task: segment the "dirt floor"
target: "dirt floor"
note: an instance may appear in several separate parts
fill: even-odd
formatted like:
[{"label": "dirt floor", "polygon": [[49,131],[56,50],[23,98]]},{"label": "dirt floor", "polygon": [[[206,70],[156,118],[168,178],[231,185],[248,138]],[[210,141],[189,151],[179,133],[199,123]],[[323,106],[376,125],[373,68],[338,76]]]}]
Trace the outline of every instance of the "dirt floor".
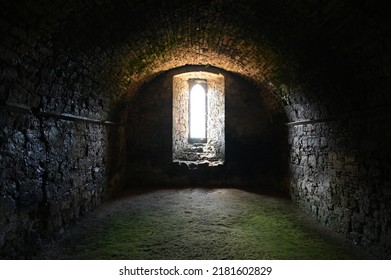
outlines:
[{"label": "dirt floor", "polygon": [[54,243],[45,248],[40,258],[47,259],[248,259],[367,259],[368,257],[350,243],[320,226],[298,209],[293,203],[286,199],[262,195],[235,189],[213,189],[190,188],[179,190],[161,190],[144,194],[127,196],[110,202],[86,217],[80,220]]}]

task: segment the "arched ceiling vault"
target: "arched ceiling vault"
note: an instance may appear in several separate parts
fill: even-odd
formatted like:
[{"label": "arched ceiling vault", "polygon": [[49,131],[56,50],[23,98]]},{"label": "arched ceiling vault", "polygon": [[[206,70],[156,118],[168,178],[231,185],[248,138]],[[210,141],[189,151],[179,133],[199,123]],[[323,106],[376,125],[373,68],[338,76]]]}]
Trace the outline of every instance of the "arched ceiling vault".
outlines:
[{"label": "arched ceiling vault", "polygon": [[[389,42],[385,40],[383,23],[388,15],[386,6],[373,5],[371,1],[306,1],[206,0],[191,1],[113,0],[64,0],[42,1],[11,1],[5,4],[2,17],[25,30],[31,47],[41,43],[59,52],[86,56],[91,62],[86,71],[103,71],[102,77],[115,82],[117,94],[131,96],[140,85],[163,71],[188,64],[199,65],[210,65],[240,74],[263,86],[268,86],[274,94],[270,99],[278,99],[286,88],[291,88],[307,83],[318,84],[322,79],[326,83],[340,78],[362,80],[361,71],[372,70],[374,62],[381,69],[383,61],[368,62],[368,58],[389,48]],[[1,28],[7,29],[6,21]]]},{"label": "arched ceiling vault", "polygon": [[[84,15],[73,21],[65,24],[61,28],[70,32],[79,29],[83,33],[87,33],[84,39],[68,37],[64,40],[75,48],[100,46],[100,51],[110,53],[112,68],[116,70],[117,79],[120,83],[120,90],[123,95],[131,95],[136,92],[139,86],[161,72],[186,65],[209,65],[239,74],[250,79],[256,83],[274,90],[274,83],[283,76],[293,78],[293,70],[289,68],[293,65],[285,63],[282,55],[261,30],[257,30],[257,26],[249,25],[245,14],[236,14],[237,10],[251,11],[247,5],[257,5],[256,2],[238,1],[220,1],[164,1],[156,3],[152,1],[137,5],[131,1],[127,3],[115,4],[110,8],[96,7],[91,14],[104,13],[99,17],[93,17]],[[275,100],[276,96],[266,96],[266,99]],[[63,44],[64,38],[60,37],[58,44]],[[266,95],[273,91],[266,91]]]}]

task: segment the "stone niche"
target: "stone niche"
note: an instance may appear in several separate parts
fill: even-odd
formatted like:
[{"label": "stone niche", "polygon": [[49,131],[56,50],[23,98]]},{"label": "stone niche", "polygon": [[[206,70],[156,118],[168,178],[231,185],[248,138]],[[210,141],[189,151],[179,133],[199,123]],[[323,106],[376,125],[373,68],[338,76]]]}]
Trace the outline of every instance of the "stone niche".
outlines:
[{"label": "stone niche", "polygon": [[[172,144],[173,158],[173,162],[189,164],[207,164],[211,166],[223,165],[225,157],[225,114],[224,75],[200,71],[194,71],[173,76],[173,140]],[[189,82],[195,79],[206,81],[206,108],[206,137],[205,141],[195,142],[191,141],[189,133],[190,126],[189,115],[190,108],[189,104],[190,84]]]},{"label": "stone niche", "polygon": [[[124,165],[124,173],[120,177],[124,187],[134,190],[165,187],[202,186],[220,186],[247,187],[259,191],[266,191],[284,188],[287,174],[287,131],[283,112],[274,110],[265,98],[268,92],[265,88],[258,87],[242,77],[218,68],[201,66],[185,66],[159,74],[141,88],[122,113],[125,124],[123,131],[123,149],[117,153]],[[206,124],[209,129],[206,142],[196,143],[189,143],[188,112],[189,79],[207,80],[208,113],[217,119]],[[178,95],[181,90],[184,95]]]}]

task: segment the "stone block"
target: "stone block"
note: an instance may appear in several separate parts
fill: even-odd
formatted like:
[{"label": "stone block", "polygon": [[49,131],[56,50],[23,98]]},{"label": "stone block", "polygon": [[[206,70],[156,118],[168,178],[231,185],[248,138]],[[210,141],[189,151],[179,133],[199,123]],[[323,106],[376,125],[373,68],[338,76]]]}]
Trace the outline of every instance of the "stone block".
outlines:
[{"label": "stone block", "polygon": [[15,200],[11,197],[7,195],[2,195],[4,196],[0,197],[0,228],[6,221],[8,219],[14,215],[16,215],[16,213],[17,209]]}]

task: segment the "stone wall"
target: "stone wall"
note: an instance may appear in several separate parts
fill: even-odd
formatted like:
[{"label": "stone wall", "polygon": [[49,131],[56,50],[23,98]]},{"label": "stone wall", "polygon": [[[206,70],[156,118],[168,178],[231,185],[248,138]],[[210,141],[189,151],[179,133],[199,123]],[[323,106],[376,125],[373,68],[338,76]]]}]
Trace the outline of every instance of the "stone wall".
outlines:
[{"label": "stone wall", "polygon": [[[125,181],[128,185],[181,185],[188,184],[277,185],[286,179],[288,135],[282,125],[287,120],[279,107],[284,103],[290,123],[292,190],[296,201],[324,223],[362,244],[378,243],[379,247],[388,248],[389,230],[387,197],[390,171],[388,143],[390,139],[388,121],[391,103],[389,91],[390,68],[389,4],[366,1],[239,1],[233,0],[219,1],[115,1],[111,0],[91,1],[71,0],[63,1],[3,1],[0,5],[0,95],[1,117],[0,144],[1,168],[0,197],[4,208],[0,223],[0,252],[12,253],[1,248],[7,242],[26,239],[28,230],[46,219],[36,218],[38,209],[46,209],[35,202],[48,200],[42,187],[54,172],[46,162],[61,162],[51,151],[61,152],[67,160],[58,166],[76,177],[79,171],[71,169],[77,158],[88,158],[64,151],[95,151],[87,157],[111,170],[121,171],[122,160],[128,164],[121,174],[112,174],[113,182]],[[226,92],[226,158],[224,167],[212,169],[201,166],[194,170],[172,164],[171,135],[172,112],[171,79],[157,78],[160,84],[148,83],[160,73],[189,64],[214,66],[248,77],[256,86],[239,82],[239,77],[227,75],[226,87],[237,90]],[[125,97],[124,126],[109,130],[105,123],[119,110],[112,110],[120,95]],[[89,192],[93,201],[105,179],[96,179],[85,162],[86,181],[77,182],[74,188],[79,190],[87,181],[99,188],[96,193]],[[33,186],[23,198],[24,187],[10,182],[10,167]],[[72,205],[63,207],[64,221],[72,218]],[[32,200],[26,217],[21,208],[30,195]],[[285,90],[298,85],[306,89],[296,94]],[[59,183],[65,190],[58,197],[69,195],[69,184]],[[107,164],[109,152],[116,165]],[[118,142],[101,141],[109,136]],[[323,198],[333,204],[328,205],[322,202]]]},{"label": "stone wall", "polygon": [[2,40],[0,44],[1,57],[0,86],[0,258],[32,258],[40,244],[65,228],[79,216],[90,211],[100,204],[107,193],[108,175],[112,170],[108,167],[112,157],[107,153],[112,146],[109,142],[109,134],[115,133],[116,127],[109,121],[114,96],[107,93],[112,91],[113,83],[107,83],[108,69],[100,66],[106,58],[102,53],[97,54],[94,49],[73,49],[61,40],[57,41],[49,36],[36,41],[32,40],[34,33],[29,37],[22,27],[7,18],[2,18]]},{"label": "stone wall", "polygon": [[[124,112],[126,120],[126,148],[125,161],[127,161],[125,186],[132,188],[158,186],[186,186],[197,185],[249,187],[261,191],[267,191],[274,188],[281,191],[287,172],[287,138],[286,129],[283,124],[284,114],[270,109],[263,99],[265,89],[258,87],[241,77],[225,71],[211,67],[194,67],[189,66],[169,71],[159,76],[143,87],[129,106]],[[225,161],[223,165],[217,166],[208,166],[208,164],[182,164],[173,162],[172,136],[173,120],[172,110],[173,84],[173,77],[178,74],[187,72],[200,70],[223,75],[225,82]]]},{"label": "stone wall", "polygon": [[[224,92],[225,86],[223,76],[201,71],[185,73],[173,77],[173,120],[172,143],[173,162],[197,165],[200,164],[207,164],[210,166],[216,166],[224,163],[225,155],[225,96]],[[192,143],[189,140],[189,132],[190,128],[189,119],[189,79],[196,79],[204,79],[207,83],[206,101],[207,105],[206,121],[207,133],[205,143]]]},{"label": "stone wall", "polygon": [[[356,244],[366,246],[375,257],[386,258],[391,257],[391,196],[391,179],[389,170],[391,166],[391,149],[389,145],[391,138],[390,116],[387,109],[369,110],[358,110],[353,99],[349,106],[335,94],[329,94],[327,99],[318,97],[293,94],[287,100],[286,110],[291,121],[288,125],[289,132],[291,186],[291,194],[294,201],[303,209],[323,224],[350,239]],[[374,99],[378,92],[372,91]],[[354,86],[349,89],[354,92]]]},{"label": "stone wall", "polygon": [[6,110],[1,112],[0,159],[1,178],[0,187],[0,239],[1,257],[29,257],[41,242],[45,240],[81,215],[90,211],[100,204],[103,198],[106,184],[106,167],[107,157],[104,152],[108,144],[107,130],[104,126],[55,118],[44,118],[30,114],[22,114]]}]

